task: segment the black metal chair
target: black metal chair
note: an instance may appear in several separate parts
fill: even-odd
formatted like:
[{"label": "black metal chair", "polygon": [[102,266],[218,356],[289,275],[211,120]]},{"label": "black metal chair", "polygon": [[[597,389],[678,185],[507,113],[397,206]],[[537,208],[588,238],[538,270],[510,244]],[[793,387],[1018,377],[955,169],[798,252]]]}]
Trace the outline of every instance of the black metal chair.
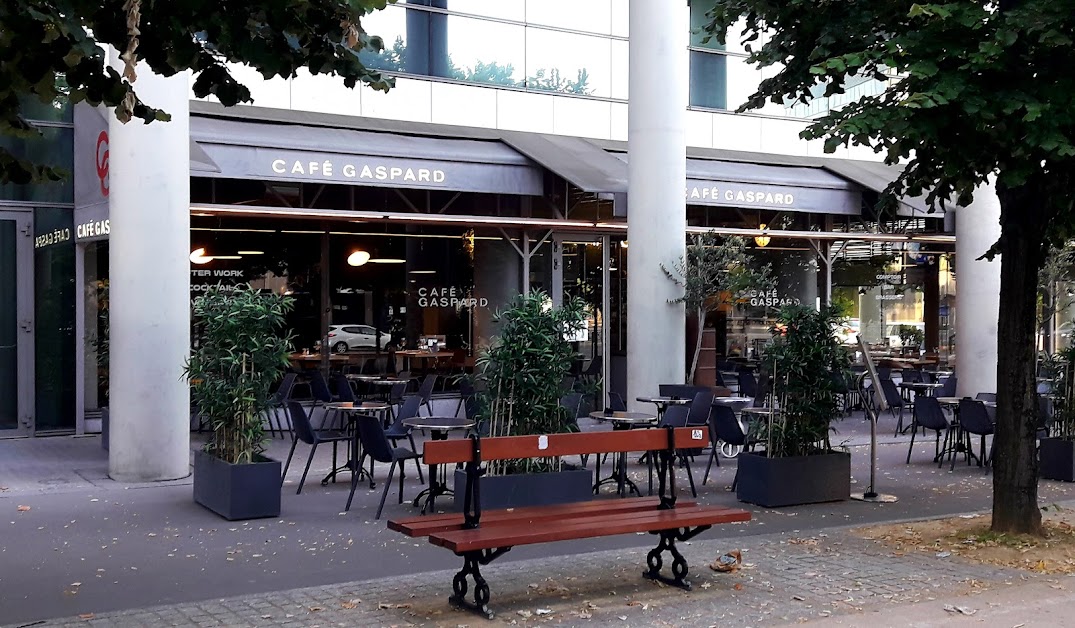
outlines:
[{"label": "black metal chair", "polygon": [[459,380],[459,386],[458,390],[459,396],[459,401],[455,413],[456,417],[471,397],[475,396],[476,390],[472,382],[467,378],[463,378]]},{"label": "black metal chair", "polygon": [[434,387],[438,378],[437,374],[428,374],[423,379],[418,390],[418,395],[420,399],[421,405],[425,406],[431,417],[433,414],[431,402]]},{"label": "black metal chair", "polygon": [[618,393],[614,392],[608,392],[609,402],[609,408],[615,412],[627,412],[627,407],[622,396]]},{"label": "black metal chair", "polygon": [[[332,459],[332,479],[335,483],[335,471],[337,467],[337,451],[339,442],[343,442],[349,445],[353,440],[353,436],[342,431],[322,430],[314,430],[304,409],[298,401],[289,401],[287,405],[294,434],[293,442],[281,477],[281,485],[284,480],[297,445],[299,441],[309,444],[311,448],[296,494],[301,494],[304,484],[318,445],[322,443],[332,443],[333,454]],[[357,472],[353,469],[354,477],[357,478]]]},{"label": "black metal chair", "polygon": [[[274,439],[279,431],[281,438],[291,431],[289,420],[287,430],[284,429],[284,422],[287,418],[287,409],[286,404],[291,397],[292,392],[298,377],[297,373],[289,372],[283,376],[273,396],[270,409],[271,415],[267,417],[269,421],[270,433]],[[275,420],[276,426],[274,429],[271,421]]]},{"label": "black metal chair", "polygon": [[[951,434],[951,426],[936,398],[923,396],[917,396],[914,401],[914,427],[908,451],[906,463],[909,464],[914,444],[915,434],[918,429],[936,431],[935,453],[934,462],[938,462],[939,466],[943,465],[942,453],[947,449]],[[942,431],[944,435],[943,447],[940,438]]]},{"label": "black metal chair", "polygon": [[[713,463],[719,468],[720,464],[718,454],[721,442],[747,450],[750,444],[747,436],[736,417],[733,409],[729,406],[721,404],[713,407],[710,416],[710,440],[712,444],[712,450],[703,480],[704,486],[707,482]],[[737,483],[738,469],[733,479],[732,490],[734,490]]]},{"label": "black metal chair", "polygon": [[957,390],[957,377],[954,373],[941,382],[942,386],[936,391],[935,395],[938,397],[952,397],[956,396]]},{"label": "black metal chair", "polygon": [[995,393],[980,392],[975,395],[975,400],[987,402],[991,402],[995,403],[997,399],[997,394]]},{"label": "black metal chair", "polygon": [[[399,467],[399,503],[403,503],[403,489],[405,474],[403,463],[412,459],[420,472],[420,455],[410,449],[392,446],[379,419],[371,415],[357,415],[357,427],[362,448],[362,456],[359,462],[359,468],[367,455],[377,462],[390,464],[389,471],[375,518],[379,519],[397,467]],[[358,482],[358,474],[354,474],[352,478],[350,493],[344,511],[349,511]]]},{"label": "black metal chair", "polygon": [[758,384],[753,373],[741,369],[738,373],[738,396],[745,397],[751,397],[756,399],[758,395]]},{"label": "black metal chair", "polygon": [[709,423],[709,419],[713,404],[713,393],[708,390],[698,391],[694,396],[693,401],[688,405],[689,410],[686,422],[686,426],[707,426]]},{"label": "black metal chair", "polygon": [[[405,438],[413,451],[418,451],[413,437],[412,428],[404,424],[402,420],[419,416],[419,412],[421,404],[421,398],[416,395],[405,396],[403,402],[392,423],[384,432],[385,436],[391,441],[394,447],[398,446],[398,441]],[[420,465],[418,471],[420,481],[425,482]],[[372,463],[371,465],[371,477],[372,475]]]},{"label": "black metal chair", "polygon": [[[686,427],[688,424],[688,419],[690,412],[689,406],[685,405],[676,405],[667,407],[664,412],[659,427]],[[691,450],[677,450],[677,458],[681,466],[687,469],[688,478],[692,493],[692,496],[697,497],[697,493],[695,485],[689,456]]]},{"label": "black metal chair", "polygon": [[900,394],[893,380],[889,379],[880,379],[880,386],[886,402],[893,417],[898,419],[894,435],[900,434],[903,430],[903,412],[906,402]]},{"label": "black metal chair", "polygon": [[[993,423],[988,414],[987,409],[982,401],[963,397],[959,404],[959,421],[960,427],[966,440],[967,461],[969,465],[972,448],[970,437],[975,435],[980,437],[980,443],[979,466],[989,467],[990,459],[986,454],[985,443],[986,437],[994,433]],[[954,470],[955,456],[953,456],[950,470]]]}]

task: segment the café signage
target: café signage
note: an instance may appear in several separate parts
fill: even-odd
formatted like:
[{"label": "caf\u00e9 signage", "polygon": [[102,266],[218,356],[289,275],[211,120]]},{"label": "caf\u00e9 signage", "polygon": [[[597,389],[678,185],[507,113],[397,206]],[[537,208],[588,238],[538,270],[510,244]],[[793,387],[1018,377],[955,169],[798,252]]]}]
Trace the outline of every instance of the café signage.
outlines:
[{"label": "caf\u00e9 signage", "polygon": [[488,298],[468,296],[463,290],[453,287],[422,287],[417,289],[418,307],[427,308],[442,307],[440,308],[488,307]]},{"label": "caf\u00e9 signage", "polygon": [[825,213],[845,215],[857,215],[861,210],[861,193],[856,190],[776,184],[694,179],[688,178],[685,190],[685,197],[688,205],[696,205],[787,210],[810,213]]},{"label": "caf\u00e9 signage", "polygon": [[93,220],[86,222],[77,224],[75,237],[77,241],[107,237],[110,233],[110,220],[106,218],[102,220]]},{"label": "caf\u00e9 signage", "polygon": [[695,185],[686,189],[686,197],[688,201],[704,200],[720,201],[741,206],[759,205],[770,206],[794,206],[795,196],[792,192],[784,192],[761,188],[751,189],[736,189],[729,187],[707,186],[709,187]]},{"label": "caf\u00e9 signage", "polygon": [[312,160],[276,158],[272,160],[270,167],[274,173],[326,178],[332,179],[339,175],[346,179],[358,181],[378,181],[382,182],[444,184],[446,179],[446,172],[440,169],[405,167],[374,162],[358,162],[342,157],[338,159]]},{"label": "caf\u00e9 signage", "polygon": [[71,240],[71,229],[67,228],[57,228],[42,234],[35,237],[34,244],[34,248],[38,249],[69,241]]},{"label": "caf\u00e9 signage", "polygon": [[766,290],[752,290],[746,292],[745,297],[751,307],[780,307],[790,305],[800,305],[800,299],[780,295],[776,289]]}]

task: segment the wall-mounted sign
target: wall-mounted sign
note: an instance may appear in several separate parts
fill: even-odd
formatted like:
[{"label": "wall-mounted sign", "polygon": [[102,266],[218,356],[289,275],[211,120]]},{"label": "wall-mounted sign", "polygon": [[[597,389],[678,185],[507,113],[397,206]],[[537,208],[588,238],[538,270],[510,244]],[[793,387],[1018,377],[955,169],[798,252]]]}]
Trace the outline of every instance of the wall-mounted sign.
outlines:
[{"label": "wall-mounted sign", "polygon": [[417,289],[418,306],[424,308],[432,308],[439,307],[443,308],[482,307],[488,307],[488,299],[484,297],[478,297],[468,296],[464,290],[453,287],[422,287]]},{"label": "wall-mounted sign", "polygon": [[883,284],[901,285],[906,283],[906,276],[900,273],[879,273],[874,277],[877,281]]},{"label": "wall-mounted sign", "polygon": [[244,279],[245,271],[241,269],[216,269],[194,268],[190,270],[191,279],[190,286],[190,292],[205,292],[211,287],[220,285],[224,291],[235,291],[239,285],[246,283]]},{"label": "wall-mounted sign", "polygon": [[861,211],[861,193],[854,190],[804,187],[797,186],[725,181],[688,179],[685,192],[687,205],[697,205],[786,210],[813,213],[826,213],[846,215],[858,215]]},{"label": "wall-mounted sign", "polygon": [[75,237],[76,241],[80,241],[92,239],[98,239],[106,237],[110,234],[110,219],[104,219],[102,220],[92,220],[76,225],[76,230]]},{"label": "wall-mounted sign", "polygon": [[801,305],[800,299],[794,297],[790,297],[779,295],[777,289],[765,290],[752,290],[746,292],[744,296],[748,301],[749,305],[753,307],[780,307],[790,305]]}]

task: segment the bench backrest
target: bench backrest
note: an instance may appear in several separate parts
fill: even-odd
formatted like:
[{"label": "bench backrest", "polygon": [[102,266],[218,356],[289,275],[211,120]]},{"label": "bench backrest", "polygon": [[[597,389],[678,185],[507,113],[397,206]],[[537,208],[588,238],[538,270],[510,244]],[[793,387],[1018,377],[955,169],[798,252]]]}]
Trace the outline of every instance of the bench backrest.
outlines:
[{"label": "bench backrest", "polygon": [[[669,429],[648,429],[499,437],[480,438],[480,459],[484,462],[498,460],[553,457],[573,455],[698,448],[704,446],[708,439],[705,428],[678,428],[671,431],[674,442],[670,443]],[[472,439],[425,442],[423,456],[426,464],[449,464],[472,462],[476,456]]]}]

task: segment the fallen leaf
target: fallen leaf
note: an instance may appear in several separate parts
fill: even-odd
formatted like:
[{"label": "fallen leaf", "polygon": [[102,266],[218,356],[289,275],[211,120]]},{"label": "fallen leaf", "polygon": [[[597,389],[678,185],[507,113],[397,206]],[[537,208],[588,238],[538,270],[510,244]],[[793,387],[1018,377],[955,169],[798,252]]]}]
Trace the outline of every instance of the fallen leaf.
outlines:
[{"label": "fallen leaf", "polygon": [[17,511],[19,512],[23,512],[30,511],[31,507],[27,505],[18,505],[17,507]]},{"label": "fallen leaf", "polygon": [[945,604],[943,608],[946,612],[957,614],[960,614],[968,616],[974,615],[977,611],[976,609],[971,609],[966,607],[949,605]]},{"label": "fallen leaf", "polygon": [[90,620],[94,618],[96,616],[92,613],[84,613],[77,616],[81,619],[86,620]]},{"label": "fallen leaf", "polygon": [[733,590],[739,591],[743,590],[743,587],[741,583],[736,583],[733,588],[735,589]]},{"label": "fallen leaf", "polygon": [[536,609],[536,614],[540,616],[541,615],[547,615],[552,613],[552,609],[538,608],[540,609]]},{"label": "fallen leaf", "polygon": [[520,610],[516,612],[520,616],[524,618],[528,618],[532,616],[532,612],[528,610]]},{"label": "fallen leaf", "polygon": [[361,600],[356,598],[357,599],[353,599],[341,602],[341,607],[348,610],[355,609],[361,602]]},{"label": "fallen leaf", "polygon": [[402,604],[386,603],[381,603],[377,604],[379,609],[403,609],[410,608],[411,604],[406,603]]}]

